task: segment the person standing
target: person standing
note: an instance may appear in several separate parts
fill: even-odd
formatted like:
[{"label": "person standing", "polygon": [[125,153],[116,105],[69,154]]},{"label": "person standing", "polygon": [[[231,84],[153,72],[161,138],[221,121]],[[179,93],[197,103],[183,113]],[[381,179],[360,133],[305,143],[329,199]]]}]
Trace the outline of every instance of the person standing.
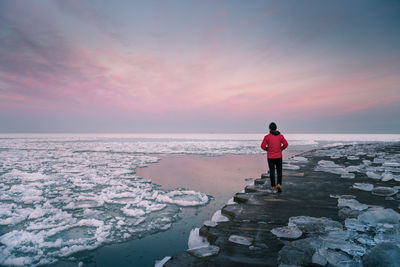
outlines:
[{"label": "person standing", "polygon": [[275,190],[275,168],[277,171],[277,188],[278,192],[282,192],[282,151],[288,147],[288,143],[282,134],[278,130],[277,132],[277,127],[276,123],[272,122],[269,125],[269,129],[270,133],[264,137],[261,146],[263,150],[267,151],[267,157],[269,169],[271,185],[271,190]]}]

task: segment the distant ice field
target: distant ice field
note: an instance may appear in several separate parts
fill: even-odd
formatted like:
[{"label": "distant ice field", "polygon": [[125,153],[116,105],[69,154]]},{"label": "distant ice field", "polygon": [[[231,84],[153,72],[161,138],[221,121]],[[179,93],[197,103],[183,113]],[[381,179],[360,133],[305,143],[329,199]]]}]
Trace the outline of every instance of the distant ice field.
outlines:
[{"label": "distant ice field", "polygon": [[[167,191],[143,177],[136,175],[136,168],[159,162],[158,154],[194,154],[210,156],[218,156],[228,154],[261,154],[260,144],[264,134],[73,134],[0,134],[0,265],[38,265],[52,263],[79,251],[90,250],[108,243],[122,242],[169,229],[178,218],[182,208],[205,205],[209,202],[210,196],[190,189],[178,189]],[[301,150],[315,147],[366,142],[381,142],[400,141],[400,135],[319,135],[285,134],[291,149],[295,148]]]}]

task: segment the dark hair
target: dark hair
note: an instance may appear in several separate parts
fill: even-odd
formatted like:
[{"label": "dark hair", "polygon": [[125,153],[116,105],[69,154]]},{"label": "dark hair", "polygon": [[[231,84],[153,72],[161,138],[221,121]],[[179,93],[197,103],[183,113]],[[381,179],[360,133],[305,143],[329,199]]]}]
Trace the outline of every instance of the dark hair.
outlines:
[{"label": "dark hair", "polygon": [[275,122],[271,122],[269,125],[269,129],[273,131],[277,129],[277,126]]}]

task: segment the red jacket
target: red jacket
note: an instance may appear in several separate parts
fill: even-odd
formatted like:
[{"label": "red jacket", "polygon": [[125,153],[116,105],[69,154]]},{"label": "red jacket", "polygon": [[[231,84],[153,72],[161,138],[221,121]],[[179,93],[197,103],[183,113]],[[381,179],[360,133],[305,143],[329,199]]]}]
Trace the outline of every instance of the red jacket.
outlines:
[{"label": "red jacket", "polygon": [[277,158],[281,158],[282,156],[282,151],[288,147],[288,143],[282,134],[281,134],[277,131],[275,131],[274,134],[271,133],[265,136],[261,145],[262,149],[267,151],[267,158],[271,158],[272,159]]}]

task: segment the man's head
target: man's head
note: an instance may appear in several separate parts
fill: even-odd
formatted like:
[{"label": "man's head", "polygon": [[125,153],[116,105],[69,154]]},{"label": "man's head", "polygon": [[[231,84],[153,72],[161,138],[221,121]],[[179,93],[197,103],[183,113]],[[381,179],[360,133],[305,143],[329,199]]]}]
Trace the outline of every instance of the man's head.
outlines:
[{"label": "man's head", "polygon": [[271,122],[269,125],[269,129],[272,131],[275,131],[277,128],[277,126],[275,122]]}]

